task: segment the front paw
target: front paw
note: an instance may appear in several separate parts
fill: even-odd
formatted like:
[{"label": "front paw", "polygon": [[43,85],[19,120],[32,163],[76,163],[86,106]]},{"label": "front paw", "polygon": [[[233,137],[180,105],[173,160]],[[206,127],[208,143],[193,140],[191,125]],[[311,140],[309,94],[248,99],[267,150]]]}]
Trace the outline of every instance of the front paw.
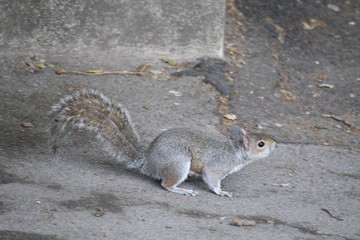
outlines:
[{"label": "front paw", "polygon": [[232,197],[233,195],[233,193],[231,192],[221,191],[215,194],[218,194],[216,195],[223,196]]},{"label": "front paw", "polygon": [[194,196],[198,195],[198,192],[196,191],[190,190],[186,190],[188,191],[184,194],[187,196]]}]

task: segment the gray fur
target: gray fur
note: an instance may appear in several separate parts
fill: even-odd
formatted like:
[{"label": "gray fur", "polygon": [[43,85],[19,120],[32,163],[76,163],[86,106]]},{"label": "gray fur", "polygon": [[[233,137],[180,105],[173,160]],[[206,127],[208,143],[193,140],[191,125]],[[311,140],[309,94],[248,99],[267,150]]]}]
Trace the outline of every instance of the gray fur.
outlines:
[{"label": "gray fur", "polygon": [[[241,169],[245,165],[257,159],[263,158],[269,155],[275,147],[275,140],[264,134],[247,134],[245,130],[241,129],[241,138],[233,140],[223,139],[208,136],[201,132],[188,129],[172,129],[164,132],[157,137],[144,152],[141,146],[140,139],[128,112],[121,104],[114,104],[112,100],[95,90],[81,90],[64,98],[52,108],[56,115],[54,123],[50,130],[50,140],[54,153],[61,138],[77,129],[83,129],[95,133],[97,138],[107,153],[119,160],[125,159],[130,167],[139,169],[142,173],[162,181],[162,186],[172,192],[195,196],[197,192],[176,187],[185,180],[189,174],[194,173],[202,176],[204,180],[212,191],[219,195],[231,197],[232,193],[221,190],[220,183],[226,176]],[[257,145],[259,141],[265,142],[266,146],[261,148]]]}]

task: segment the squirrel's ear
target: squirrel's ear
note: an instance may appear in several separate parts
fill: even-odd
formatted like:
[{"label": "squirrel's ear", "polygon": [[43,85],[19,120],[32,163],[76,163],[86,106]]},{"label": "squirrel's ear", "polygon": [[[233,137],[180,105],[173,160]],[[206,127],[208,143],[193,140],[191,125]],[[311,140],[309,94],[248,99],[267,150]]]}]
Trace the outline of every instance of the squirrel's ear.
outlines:
[{"label": "squirrel's ear", "polygon": [[240,131],[242,135],[243,143],[244,150],[249,151],[250,147],[250,140],[245,129],[241,128]]},{"label": "squirrel's ear", "polygon": [[231,126],[227,128],[227,129],[230,134],[230,138],[233,140],[238,140],[242,138],[243,133],[241,132],[241,128],[240,128],[236,126]]},{"label": "squirrel's ear", "polygon": [[240,127],[240,131],[242,135],[247,135],[247,133],[245,129],[241,128]]}]

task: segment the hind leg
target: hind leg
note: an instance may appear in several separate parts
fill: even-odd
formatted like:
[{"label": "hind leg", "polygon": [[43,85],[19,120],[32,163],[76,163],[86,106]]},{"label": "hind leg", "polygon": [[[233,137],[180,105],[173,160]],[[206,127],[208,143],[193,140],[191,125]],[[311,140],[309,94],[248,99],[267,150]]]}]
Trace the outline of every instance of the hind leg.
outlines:
[{"label": "hind leg", "polygon": [[178,188],[177,186],[184,181],[187,177],[189,173],[190,167],[190,163],[185,166],[184,165],[184,169],[178,169],[175,171],[166,171],[168,172],[172,172],[172,173],[162,177],[162,186],[169,191],[176,193],[183,194],[189,196],[195,196],[199,193],[198,192],[188,189]]},{"label": "hind leg", "polygon": [[174,178],[172,179],[167,179],[162,181],[162,186],[169,191],[176,193],[183,194],[189,196],[195,196],[199,193],[195,191],[194,190],[181,188],[180,188],[176,186],[182,182],[179,178]]}]

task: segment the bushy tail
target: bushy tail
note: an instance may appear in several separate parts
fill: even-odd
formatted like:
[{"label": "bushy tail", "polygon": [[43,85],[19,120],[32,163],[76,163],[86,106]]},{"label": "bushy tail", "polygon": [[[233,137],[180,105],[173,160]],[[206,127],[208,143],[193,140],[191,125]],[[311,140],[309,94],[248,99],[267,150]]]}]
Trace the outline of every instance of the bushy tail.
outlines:
[{"label": "bushy tail", "polygon": [[122,105],[113,103],[112,100],[106,97],[97,90],[86,89],[78,91],[62,99],[55,105],[52,108],[56,115],[54,122],[50,130],[50,141],[54,154],[62,137],[72,132],[77,129],[83,129],[96,134],[96,137],[100,142],[105,151],[115,158],[120,159],[125,155],[130,160],[135,160],[141,152],[140,139],[135,129],[128,112]]}]

